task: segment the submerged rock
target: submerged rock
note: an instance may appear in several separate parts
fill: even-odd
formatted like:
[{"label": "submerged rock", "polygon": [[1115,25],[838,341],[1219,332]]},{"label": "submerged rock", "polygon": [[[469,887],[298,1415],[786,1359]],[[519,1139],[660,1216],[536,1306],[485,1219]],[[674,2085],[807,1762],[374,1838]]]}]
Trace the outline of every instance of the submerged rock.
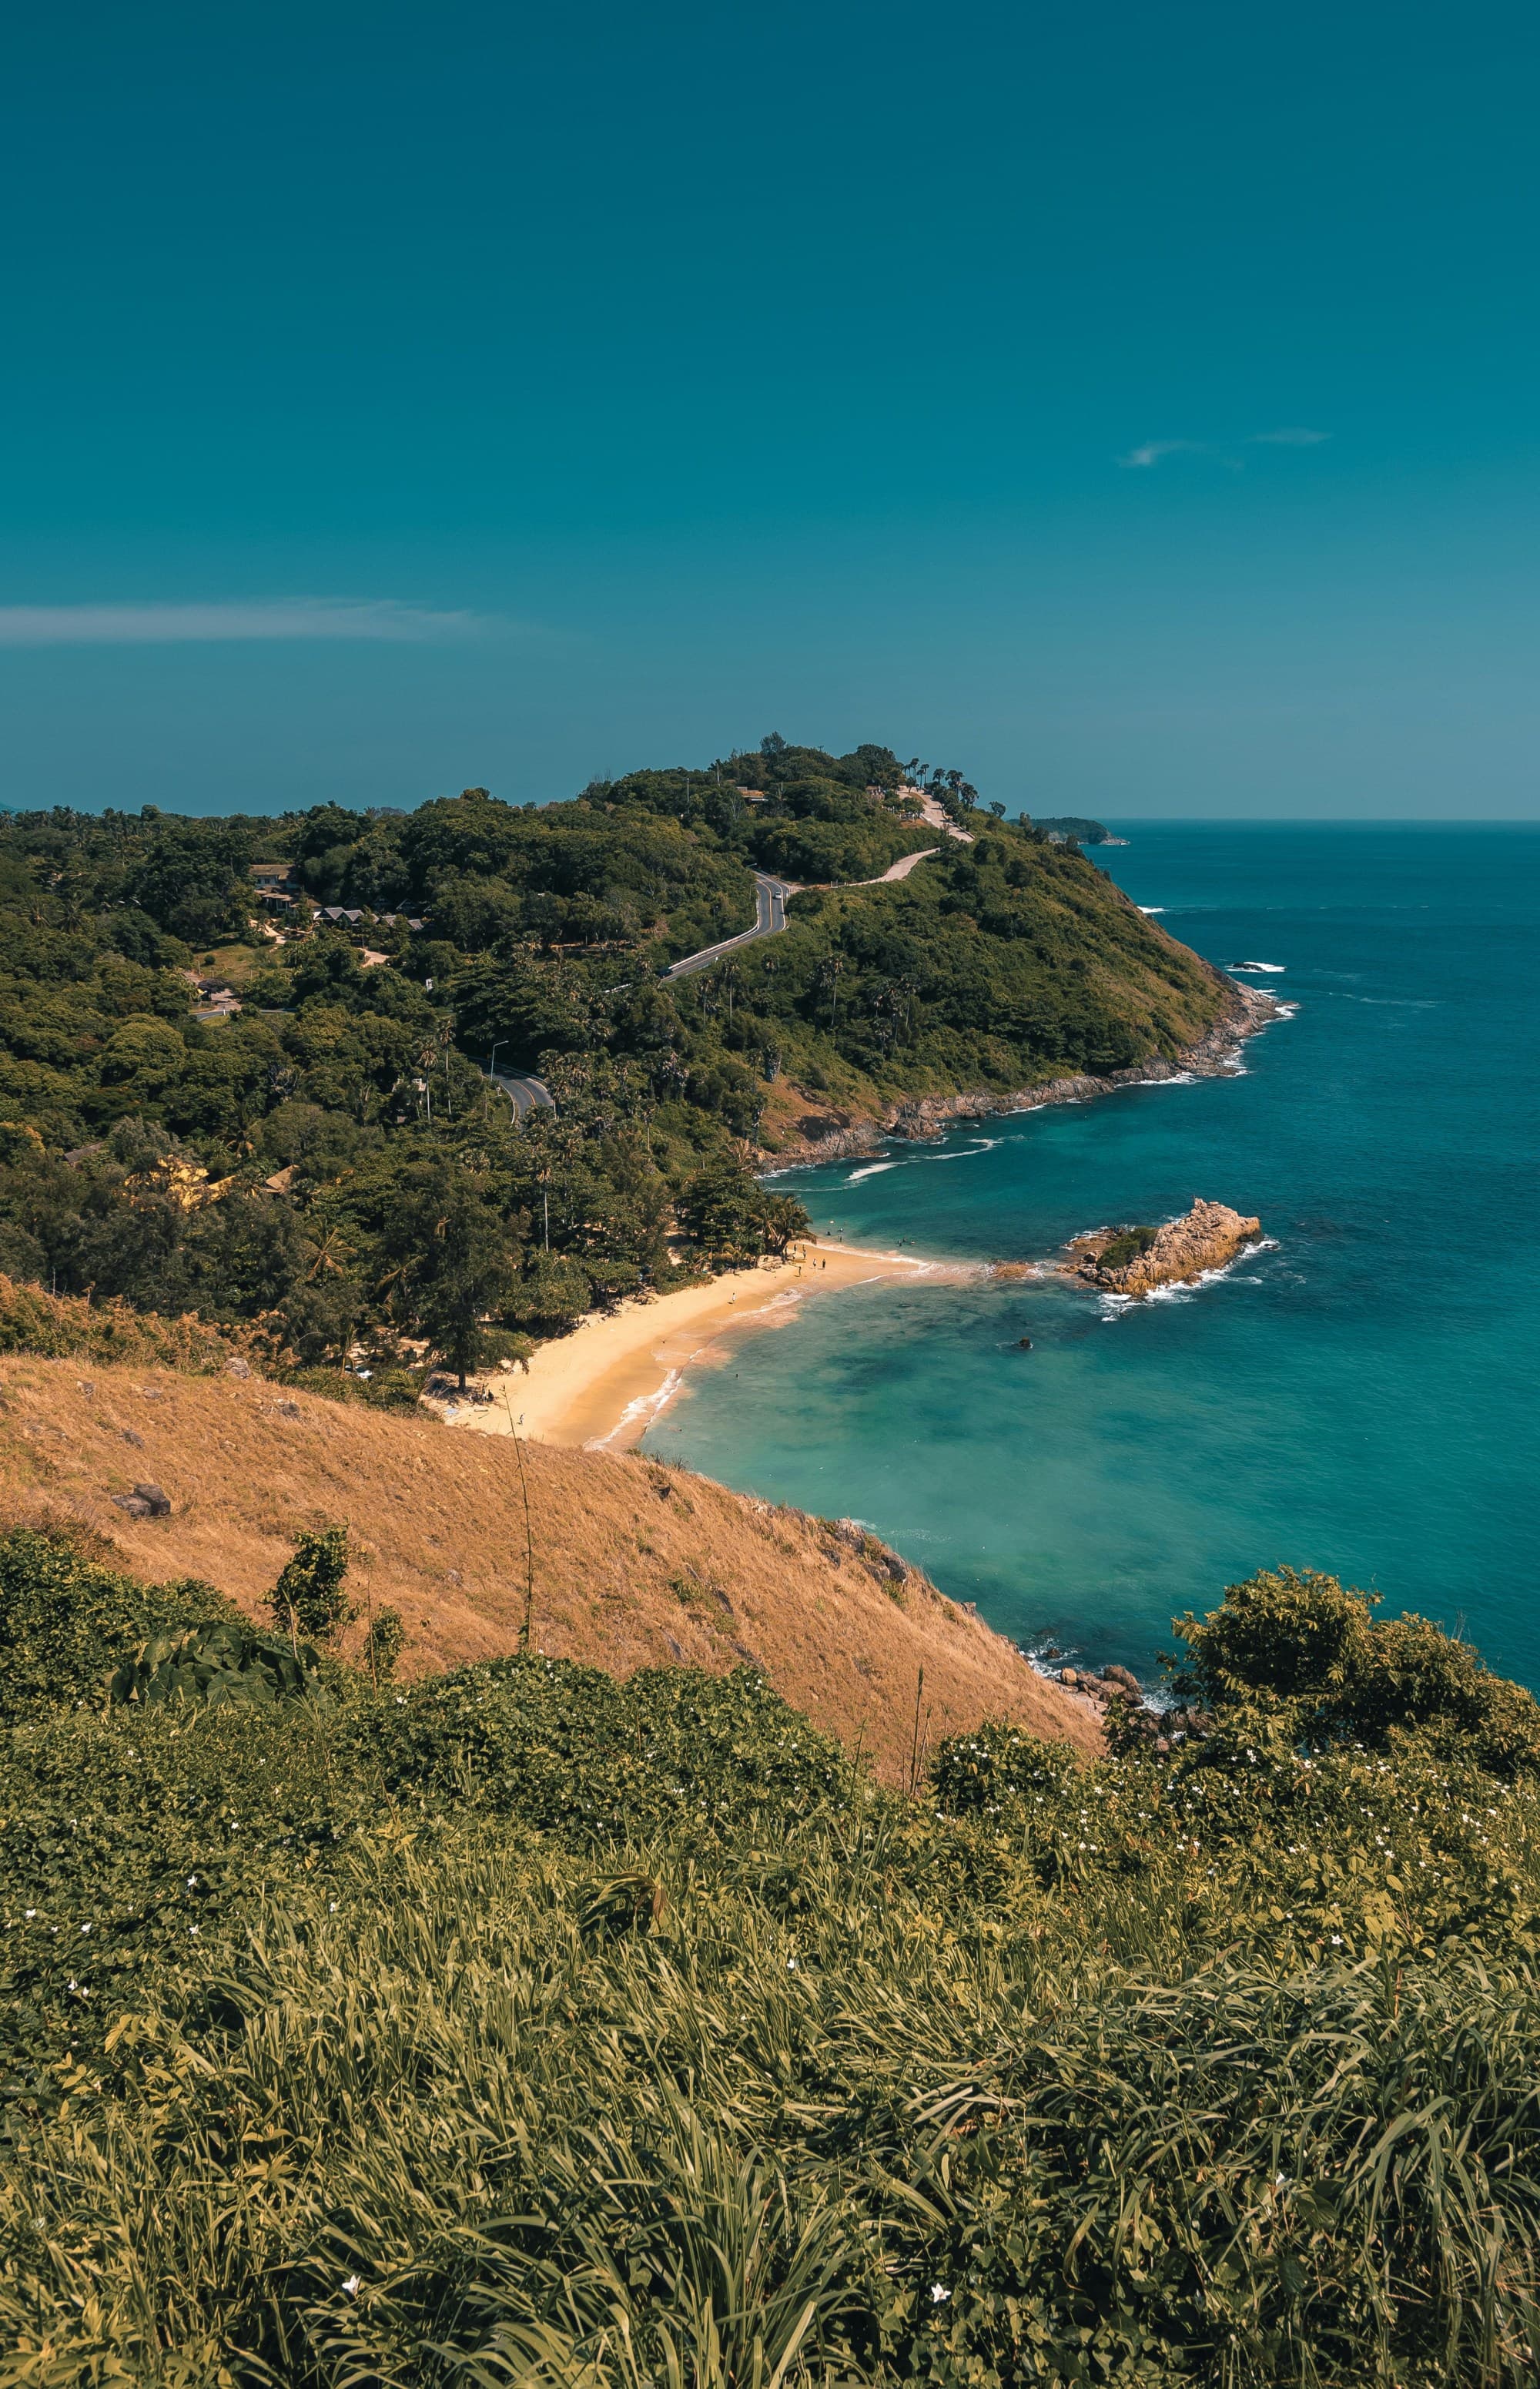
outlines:
[{"label": "submerged rock", "polygon": [[1139,1297],[1164,1284],[1194,1281],[1206,1271],[1227,1265],[1261,1229],[1260,1220],[1197,1197],[1188,1214],[1157,1227],[1126,1226],[1099,1230],[1075,1239],[1069,1246],[1068,1271],[1101,1290]]}]

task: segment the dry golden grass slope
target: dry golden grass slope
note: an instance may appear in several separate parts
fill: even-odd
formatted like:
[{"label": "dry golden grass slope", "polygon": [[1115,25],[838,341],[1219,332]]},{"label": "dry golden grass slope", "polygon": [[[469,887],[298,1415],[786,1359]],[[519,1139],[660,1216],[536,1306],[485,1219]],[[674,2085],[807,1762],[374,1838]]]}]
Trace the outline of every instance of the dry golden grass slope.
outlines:
[{"label": "dry golden grass slope", "polygon": [[[330,1401],[264,1381],[20,1356],[0,1359],[0,1500],[10,1521],[76,1520],[110,1541],[120,1565],[143,1577],[200,1576],[255,1615],[300,1528],[343,1520],[354,1540],[354,1595],[400,1609],[410,1639],[403,1672],[417,1673],[515,1650],[526,1603],[526,1530],[515,1444]],[[909,1769],[920,1668],[928,1739],[1009,1715],[1037,1733],[1095,1748],[1100,1729],[1088,1707],[1035,1676],[1010,1644],[910,1570],[900,1580],[802,1514],[756,1503],[701,1478],[630,1455],[613,1458],[526,1444],[537,1647],[624,1675],[641,1666],[685,1662],[719,1672],[748,1662],[821,1726],[864,1748],[882,1775],[902,1781]],[[172,1503],[168,1519],[135,1519],[112,1502],[138,1480],[159,1484]]]}]

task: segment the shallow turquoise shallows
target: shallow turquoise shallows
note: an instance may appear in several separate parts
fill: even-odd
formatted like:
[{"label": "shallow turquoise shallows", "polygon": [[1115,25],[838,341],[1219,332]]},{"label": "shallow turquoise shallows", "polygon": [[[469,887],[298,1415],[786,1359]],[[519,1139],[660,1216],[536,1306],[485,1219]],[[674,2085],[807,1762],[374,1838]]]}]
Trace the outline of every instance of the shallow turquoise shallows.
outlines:
[{"label": "shallow turquoise shallows", "polygon": [[1540,827],[1141,824],[1099,860],[1178,939],[1299,1008],[1244,1048],[1244,1076],[1132,1089],[1088,1104],[986,1122],[981,1131],[787,1176],[821,1233],[939,1257],[1040,1257],[1086,1226],[1171,1217],[1200,1194],[1260,1215],[1271,1246],[1195,1291],[1121,1309],[1063,1284],[860,1288],[806,1305],[784,1332],[739,1337],[724,1364],[694,1371],[646,1447],[735,1486],[827,1514],[855,1514],[1021,1642],[1149,1669],[1177,1612],[1211,1606],[1226,1582],[1279,1561],[1326,1569],[1468,1632],[1494,1665],[1540,1688]]}]

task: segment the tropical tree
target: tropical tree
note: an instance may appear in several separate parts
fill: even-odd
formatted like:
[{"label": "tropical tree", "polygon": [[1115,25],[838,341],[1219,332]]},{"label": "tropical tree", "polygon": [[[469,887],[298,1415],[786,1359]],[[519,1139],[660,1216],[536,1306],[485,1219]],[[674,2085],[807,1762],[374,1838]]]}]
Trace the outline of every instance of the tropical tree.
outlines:
[{"label": "tropical tree", "polygon": [[688,1182],[676,1207],[680,1221],[718,1267],[744,1266],[765,1255],[782,1252],[793,1238],[808,1231],[807,1211],[794,1198],[770,1194],[734,1154],[709,1161]]},{"label": "tropical tree", "polygon": [[301,1636],[309,1642],[325,1642],[349,1623],[354,1613],[343,1589],[349,1562],[347,1527],[338,1525],[298,1537],[294,1553],[267,1599],[276,1622],[296,1644]]},{"label": "tropical tree", "polygon": [[469,1176],[443,1162],[420,1164],[406,1177],[386,1240],[394,1259],[394,1308],[413,1325],[420,1329],[456,1374],[461,1389],[483,1356],[485,1317],[508,1300],[515,1276],[506,1228]]}]

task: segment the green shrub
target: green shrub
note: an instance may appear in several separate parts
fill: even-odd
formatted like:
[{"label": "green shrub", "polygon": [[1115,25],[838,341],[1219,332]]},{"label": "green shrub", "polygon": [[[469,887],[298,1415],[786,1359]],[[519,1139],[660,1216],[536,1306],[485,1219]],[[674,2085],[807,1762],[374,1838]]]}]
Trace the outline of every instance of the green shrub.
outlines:
[{"label": "green shrub", "polygon": [[483,1330],[482,1367],[494,1368],[504,1362],[519,1368],[526,1364],[536,1348],[532,1338],[527,1335],[501,1329]]},{"label": "green shrub", "polygon": [[844,1797],[849,1769],[841,1753],[746,1667],[718,1679],[689,1668],[644,1669],[622,1683],[597,1668],[534,1655],[491,1661],[420,1680],[392,1702],[357,1711],[348,1763],[367,1769],[393,1798],[415,1808],[453,1806],[515,1819],[582,1846],[628,1833],[762,1815],[781,1830]]},{"label": "green shrub", "polygon": [[1416,1732],[1449,1757],[1464,1757],[1500,1776],[1540,1770],[1540,1707],[1523,1689],[1489,1674],[1471,1647],[1417,1616],[1376,1622],[1371,1612],[1379,1598],[1343,1586],[1330,1576],[1283,1567],[1227,1588],[1222,1604],[1202,1621],[1189,1614],[1174,1629],[1188,1651],[1178,1687],[1220,1713],[1261,1703],[1284,1705],[1272,1731],[1304,1743],[1356,1742],[1383,1750],[1397,1734]]},{"label": "green shrub", "polygon": [[150,1636],[108,1681],[108,1699],[148,1708],[184,1701],[208,1709],[237,1703],[264,1706],[320,1693],[317,1654],[307,1643],[294,1647],[273,1637],[261,1635],[243,1622],[223,1621]]},{"label": "green shrub", "polygon": [[1006,1801],[1035,1798],[1047,1784],[1056,1798],[1080,1772],[1074,1754],[1065,1744],[1046,1743],[1005,1722],[985,1724],[972,1733],[944,1742],[933,1764],[930,1779],[935,1797],[948,1815],[997,1815]]},{"label": "green shrub", "polygon": [[0,1724],[7,1725],[65,1706],[101,1702],[112,1676],[148,1636],[238,1619],[238,1614],[212,1587],[192,1579],[149,1588],[86,1558],[78,1542],[63,1533],[19,1528],[0,1539]]},{"label": "green shrub", "polygon": [[1154,1244],[1158,1232],[1153,1226],[1139,1225],[1121,1228],[1110,1238],[1098,1256],[1097,1266],[1103,1271],[1114,1271],[1124,1267],[1148,1251]]},{"label": "green shrub", "polygon": [[361,1662],[363,1670],[376,1685],[388,1680],[393,1676],[406,1642],[404,1624],[399,1612],[392,1607],[384,1607],[373,1614],[366,1632]]},{"label": "green shrub", "polygon": [[375,1367],[366,1378],[337,1367],[318,1365],[285,1372],[284,1382],[331,1400],[400,1412],[416,1410],[423,1390],[424,1377],[404,1367]]},{"label": "green shrub", "polygon": [[300,1634],[314,1642],[325,1642],[356,1615],[343,1590],[349,1563],[347,1527],[337,1525],[299,1536],[294,1552],[267,1600],[278,1626],[293,1639]]},{"label": "green shrub", "polygon": [[[1420,1620],[1380,1628],[1328,1578],[1254,1579],[1186,1641],[1212,1697],[1213,1731],[1172,1750],[1087,1763],[1000,1724],[944,1743],[919,1801],[883,1791],[746,1668],[723,1680],[676,1667],[615,1679],[544,1657],[490,1662],[397,1691],[325,1664],[333,1701],[75,1704],[85,1662],[45,1667],[70,1610],[57,1542],[13,1536],[0,1552],[13,1642],[43,1692],[0,1742],[0,2385],[26,2388],[528,2384],[530,2389],[1518,2389],[1533,2377],[1540,2218],[1540,1784],[1507,1758],[1496,1681]],[[1386,1703],[1381,1747],[1301,1741],[1299,1706],[1355,1684]],[[127,1635],[150,1670],[163,1594],[108,1579],[95,1652]]]}]

